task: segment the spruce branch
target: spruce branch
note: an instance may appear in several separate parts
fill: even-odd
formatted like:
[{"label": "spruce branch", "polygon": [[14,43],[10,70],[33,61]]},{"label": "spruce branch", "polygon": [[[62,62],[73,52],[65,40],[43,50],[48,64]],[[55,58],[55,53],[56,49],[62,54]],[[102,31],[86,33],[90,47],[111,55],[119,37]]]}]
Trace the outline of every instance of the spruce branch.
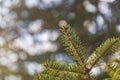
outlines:
[{"label": "spruce branch", "polygon": [[112,77],[116,70],[113,68],[114,67],[109,64],[106,64],[106,71],[110,77]]},{"label": "spruce branch", "polygon": [[64,71],[73,73],[80,74],[80,73],[83,74],[83,72],[81,71],[83,71],[81,67],[74,64],[62,63],[63,62],[59,63],[61,62],[57,63],[59,62],[54,62],[48,61],[50,62],[46,62],[42,65],[45,66],[46,70],[48,68],[60,71]]},{"label": "spruce branch", "polygon": [[[110,53],[113,53],[119,49],[120,45],[120,39],[118,38],[112,38],[108,39],[97,48],[96,49],[91,55],[87,63],[87,56],[84,48],[81,44],[81,42],[78,36],[72,30],[68,24],[67,26],[63,26],[61,27],[61,31],[63,35],[62,34],[63,45],[66,46],[66,49],[68,53],[70,53],[73,58],[77,63],[77,65],[73,64],[64,63],[60,62],[45,62],[43,65],[45,68],[44,72],[40,74],[37,74],[36,78],[35,76],[35,80],[96,80],[95,77],[96,76],[90,75],[91,68],[92,69],[101,58],[104,57]],[[120,80],[120,61],[115,59],[106,63],[106,70],[105,70],[110,76],[110,78],[103,79],[106,80]],[[114,62],[116,62],[119,64],[117,65],[113,65]]]},{"label": "spruce branch", "polygon": [[64,77],[64,79],[68,80],[66,79],[70,80],[67,78],[71,78],[69,77],[76,79],[74,78],[79,79],[80,79],[81,76],[85,76],[84,75],[82,72],[82,71],[81,67],[77,66],[78,65],[64,63],[52,62],[47,62],[42,65],[44,65],[46,69],[45,69],[44,73],[56,76],[62,78]]},{"label": "spruce branch", "polygon": [[42,74],[36,73],[34,79],[35,80],[64,80],[60,78],[59,77],[55,77],[54,75]]},{"label": "spruce branch", "polygon": [[90,66],[90,71],[92,69],[94,65],[98,62],[101,57],[103,57],[109,53],[116,52],[114,51],[118,50],[119,46],[120,46],[120,42],[119,38],[111,38],[107,40],[102,44],[91,54],[90,59],[88,63]]},{"label": "spruce branch", "polygon": [[111,77],[112,80],[120,80],[120,70],[119,72],[120,68],[120,63],[118,59],[112,59],[111,61],[106,64],[106,70],[107,74]]},{"label": "spruce branch", "polygon": [[114,80],[120,80],[120,68],[118,68],[114,74],[112,78]]},{"label": "spruce branch", "polygon": [[72,32],[74,31],[69,27],[71,26],[67,25],[66,26],[62,26],[61,28],[61,32],[63,33],[62,37],[63,45],[67,47],[66,50],[67,51],[70,53],[74,60],[76,60],[76,62],[79,62],[77,63],[83,67],[81,68],[85,68],[86,66],[85,62],[87,58],[86,53],[84,48],[81,44],[81,42],[79,38],[75,33],[76,32]]}]

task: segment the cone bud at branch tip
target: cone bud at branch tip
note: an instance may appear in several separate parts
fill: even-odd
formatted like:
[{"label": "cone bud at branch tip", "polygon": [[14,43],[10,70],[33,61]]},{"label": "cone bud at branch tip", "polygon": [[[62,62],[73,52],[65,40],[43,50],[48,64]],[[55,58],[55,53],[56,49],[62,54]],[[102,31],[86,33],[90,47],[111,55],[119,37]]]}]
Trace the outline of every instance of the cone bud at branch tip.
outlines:
[{"label": "cone bud at branch tip", "polygon": [[66,24],[68,23],[64,20],[59,21],[59,25],[58,23],[59,27],[61,27],[68,25]]}]

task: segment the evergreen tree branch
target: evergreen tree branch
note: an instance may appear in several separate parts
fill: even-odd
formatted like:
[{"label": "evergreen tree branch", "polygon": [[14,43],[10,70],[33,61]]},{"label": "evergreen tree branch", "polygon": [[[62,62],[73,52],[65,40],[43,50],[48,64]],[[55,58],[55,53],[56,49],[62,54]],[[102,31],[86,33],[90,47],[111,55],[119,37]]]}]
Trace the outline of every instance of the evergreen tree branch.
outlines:
[{"label": "evergreen tree branch", "polygon": [[[45,67],[44,73],[38,74],[37,75],[34,80],[96,80],[94,76],[89,74],[89,73],[93,67],[98,62],[100,58],[106,56],[107,54],[115,52],[120,46],[120,39],[118,38],[111,38],[107,40],[103,43],[91,54],[90,59],[88,59],[88,62],[86,61],[87,59],[86,53],[84,48],[81,44],[81,42],[79,38],[71,29],[67,24],[67,26],[63,26],[62,25],[61,30],[63,34],[63,37],[62,37],[64,45],[64,46],[68,47],[65,49],[69,52],[75,61],[76,59],[77,65],[57,62],[47,62],[42,65]],[[103,79],[106,80],[120,80],[120,61],[116,59],[112,60],[110,60],[106,65],[106,71],[110,76],[110,78]],[[112,64],[115,63],[119,63],[115,65]]]},{"label": "evergreen tree branch", "polygon": [[54,75],[54,77],[58,77],[65,80],[75,80],[73,79],[79,80],[80,79],[81,80],[83,76],[86,77],[84,75],[76,73],[69,72],[65,71],[60,71],[55,69],[49,68],[47,68],[44,72],[45,74]]},{"label": "evergreen tree branch", "polygon": [[112,78],[114,80],[120,80],[120,68],[118,68],[114,74]]},{"label": "evergreen tree branch", "polygon": [[110,75],[108,76],[112,77],[116,70],[112,67],[111,66],[110,64],[106,64],[106,72]]},{"label": "evergreen tree branch", "polygon": [[64,63],[52,62],[47,62],[43,64],[45,66],[45,70],[44,73],[47,74],[54,75],[56,77],[64,78],[66,80],[70,80],[68,79],[73,80],[76,79],[74,80],[79,80],[85,78],[86,78],[83,73],[82,71],[84,70],[80,69],[82,68],[76,65]]},{"label": "evergreen tree branch", "polygon": [[54,75],[42,74],[36,73],[34,79],[35,80],[64,80],[60,78],[59,77],[55,77]]},{"label": "evergreen tree branch", "polygon": [[103,80],[112,80],[112,78],[106,78]]},{"label": "evergreen tree branch", "polygon": [[[117,79],[114,79],[116,75],[117,75],[117,76],[120,75],[120,73],[118,73],[118,71],[120,68],[120,64],[119,60],[114,58],[115,59],[113,59],[109,62],[106,64],[106,71],[109,76],[113,79],[115,80]],[[116,74],[115,76],[115,72]]]},{"label": "evergreen tree branch", "polygon": [[73,77],[79,78],[80,76],[84,76],[83,75],[81,67],[75,66],[77,65],[69,64],[62,63],[52,62],[45,62],[47,63],[43,64],[44,65],[46,69],[45,69],[44,73],[50,74],[58,77],[62,77],[66,78],[64,77],[65,75],[67,79],[68,77],[68,76],[72,78]]},{"label": "evergreen tree branch", "polygon": [[60,63],[56,62],[49,62],[51,61],[44,63],[43,66],[45,66],[46,70],[48,68],[53,69],[59,71],[64,71],[78,74],[80,73],[83,74],[83,72],[81,71],[83,71],[81,67],[73,64],[64,63],[60,62],[62,63],[58,62]]},{"label": "evergreen tree branch", "polygon": [[94,51],[90,57],[89,63],[87,64],[90,64],[90,71],[92,69],[95,64],[99,61],[99,59],[109,53],[114,52],[117,50],[118,50],[119,46],[120,46],[120,42],[119,38],[112,38],[107,40],[102,44]]},{"label": "evergreen tree branch", "polygon": [[61,27],[61,31],[63,34],[63,38],[62,36],[64,46],[68,47],[66,48],[66,52],[67,51],[70,53],[74,60],[77,60],[75,61],[79,63],[78,64],[82,66],[84,68],[86,68],[86,66],[85,62],[87,57],[86,58],[86,53],[84,48],[81,44],[81,42],[78,36],[73,32],[69,26],[68,24],[67,26],[63,26]]}]

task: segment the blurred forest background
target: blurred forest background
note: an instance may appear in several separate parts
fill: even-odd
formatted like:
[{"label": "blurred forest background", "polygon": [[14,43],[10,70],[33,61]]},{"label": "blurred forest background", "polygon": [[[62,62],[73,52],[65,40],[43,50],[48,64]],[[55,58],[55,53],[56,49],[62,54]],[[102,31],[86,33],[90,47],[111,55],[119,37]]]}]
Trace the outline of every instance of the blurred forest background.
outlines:
[{"label": "blurred forest background", "polygon": [[120,35],[120,1],[118,0],[0,0],[0,80],[32,80],[35,72],[41,72],[42,68],[41,63],[42,63],[47,60],[54,60],[60,62],[68,62],[70,63],[74,61],[65,53],[65,52],[61,42],[60,37],[61,34],[59,30],[59,26],[63,24],[70,24],[73,29],[80,37],[89,55],[100,43],[101,43],[108,38],[113,37],[119,37]]}]

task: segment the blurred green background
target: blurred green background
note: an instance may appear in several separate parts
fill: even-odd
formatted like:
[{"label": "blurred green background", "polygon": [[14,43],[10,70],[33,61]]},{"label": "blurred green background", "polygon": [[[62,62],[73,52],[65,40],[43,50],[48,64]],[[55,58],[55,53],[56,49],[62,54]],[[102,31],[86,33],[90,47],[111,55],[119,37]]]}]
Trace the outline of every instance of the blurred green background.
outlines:
[{"label": "blurred green background", "polygon": [[60,62],[73,62],[73,61],[67,54],[64,50],[64,48],[61,43],[60,36],[61,34],[59,30],[59,26],[63,24],[70,24],[73,29],[83,42],[83,44],[85,47],[89,55],[97,46],[108,38],[113,37],[119,37],[120,35],[120,1],[118,0],[0,0],[0,80],[32,80],[35,72],[41,72],[42,68],[41,63],[42,63],[47,60],[54,60]]}]

